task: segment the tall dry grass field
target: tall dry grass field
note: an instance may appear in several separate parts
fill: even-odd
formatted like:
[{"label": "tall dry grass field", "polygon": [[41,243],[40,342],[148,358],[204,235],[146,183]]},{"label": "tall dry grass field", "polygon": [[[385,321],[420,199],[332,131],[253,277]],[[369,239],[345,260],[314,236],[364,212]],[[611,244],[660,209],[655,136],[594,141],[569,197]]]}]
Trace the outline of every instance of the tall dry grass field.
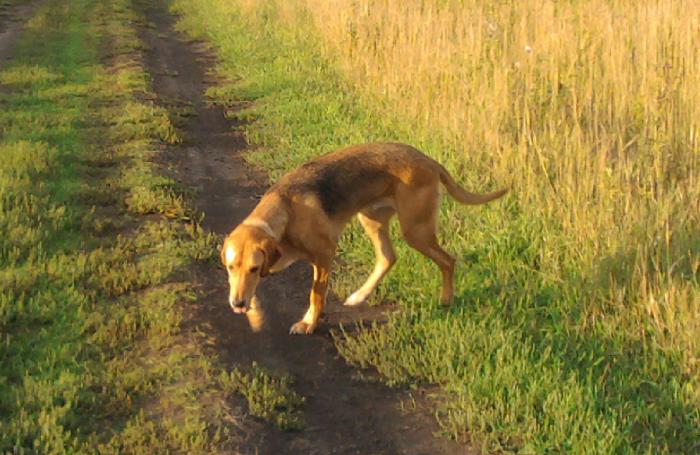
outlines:
[{"label": "tall dry grass field", "polygon": [[642,326],[653,324],[664,336],[664,342],[686,351],[689,371],[696,365],[700,339],[700,295],[697,288],[700,255],[700,3],[695,1],[600,0],[563,2],[540,0],[515,2],[396,0],[370,1],[344,0],[304,0],[304,4],[322,35],[326,51],[336,59],[345,74],[386,109],[400,113],[422,126],[426,134],[444,134],[451,149],[433,153],[459,175],[465,173],[509,183],[525,210],[542,221],[543,238],[558,237],[541,259],[543,273],[560,274],[560,269],[597,267],[602,259],[614,269],[613,282],[588,310],[592,319],[605,316],[601,306],[624,306],[624,318]]}]

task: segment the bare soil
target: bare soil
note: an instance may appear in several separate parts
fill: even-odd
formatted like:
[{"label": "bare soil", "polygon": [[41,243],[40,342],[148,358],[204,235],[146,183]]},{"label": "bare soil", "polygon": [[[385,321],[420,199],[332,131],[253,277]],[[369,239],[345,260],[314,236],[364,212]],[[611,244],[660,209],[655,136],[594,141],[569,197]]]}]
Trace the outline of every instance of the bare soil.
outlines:
[{"label": "bare soil", "polygon": [[11,59],[15,48],[20,38],[26,22],[40,5],[42,1],[36,0],[30,2],[24,3],[18,6],[0,6],[0,69],[5,68],[5,62]]},{"label": "bare soil", "polygon": [[[283,454],[457,454],[475,453],[473,449],[435,435],[439,427],[428,409],[424,390],[407,391],[389,388],[379,383],[359,379],[358,372],[339,357],[329,333],[341,323],[347,326],[357,321],[382,320],[389,307],[344,308],[336,298],[330,300],[325,318],[312,336],[290,336],[288,328],[302,316],[308,304],[308,294],[311,278],[309,265],[297,263],[289,269],[265,280],[258,290],[264,308],[265,324],[260,332],[253,333],[245,316],[233,314],[227,303],[227,281],[223,268],[208,264],[192,271],[199,290],[199,299],[192,309],[197,323],[211,331],[217,341],[216,348],[222,361],[230,367],[249,366],[253,361],[273,371],[292,374],[295,390],[306,398],[304,409],[306,428],[298,432],[284,432],[256,419],[249,418],[243,432],[244,443],[237,449],[244,453]],[[184,117],[180,126],[185,138],[183,144],[166,147],[164,170],[186,185],[197,188],[196,208],[205,215],[203,227],[223,236],[244,219],[264,192],[268,182],[263,172],[248,165],[241,155],[250,150],[238,125],[224,117],[223,107],[210,105],[203,93],[213,81],[208,72],[216,62],[203,43],[193,42],[174,30],[175,21],[162,2],[149,2],[143,8],[149,24],[140,28],[141,37],[147,45],[146,62],[159,103],[170,108],[186,108],[192,114]],[[401,410],[402,401],[409,410]]]}]

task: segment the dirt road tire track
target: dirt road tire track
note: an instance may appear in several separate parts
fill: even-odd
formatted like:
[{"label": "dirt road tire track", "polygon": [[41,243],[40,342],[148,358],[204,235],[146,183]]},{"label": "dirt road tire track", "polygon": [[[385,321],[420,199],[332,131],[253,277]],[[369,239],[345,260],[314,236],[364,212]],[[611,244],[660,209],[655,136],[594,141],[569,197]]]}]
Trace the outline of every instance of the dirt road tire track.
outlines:
[{"label": "dirt road tire track", "polygon": [[12,6],[0,7],[0,70],[4,69],[7,61],[13,57],[14,50],[20,38],[23,30],[27,21],[42,4],[42,0],[35,0],[16,6]]},{"label": "dirt road tire track", "polygon": [[[345,309],[335,300],[328,305],[328,316],[313,336],[289,336],[288,327],[303,314],[307,305],[310,270],[306,264],[297,264],[286,271],[265,281],[260,289],[267,323],[261,332],[252,334],[246,318],[232,314],[226,302],[227,286],[224,270],[212,266],[193,271],[200,290],[200,298],[194,308],[195,318],[215,332],[220,358],[229,366],[247,366],[253,361],[274,371],[290,373],[295,379],[295,390],[306,398],[304,409],[307,426],[302,432],[284,432],[256,421],[244,435],[246,443],[239,449],[247,453],[274,454],[464,454],[472,451],[451,441],[432,436],[438,429],[434,417],[422,406],[408,413],[399,410],[401,401],[410,399],[410,393],[353,379],[357,372],[340,359],[329,335],[329,328],[341,323],[381,316],[381,309]],[[140,35],[147,45],[146,64],[160,103],[168,107],[186,107],[194,112],[181,126],[185,137],[183,145],[167,147],[167,171],[182,182],[199,190],[196,202],[197,209],[205,214],[204,227],[218,234],[225,234],[247,215],[265,189],[266,181],[263,173],[247,165],[241,156],[247,145],[240,131],[223,116],[222,108],[209,106],[204,97],[208,79],[206,72],[214,63],[211,55],[201,43],[192,43],[173,29],[175,21],[162,2],[143,2],[143,11],[150,25],[141,28]]]}]

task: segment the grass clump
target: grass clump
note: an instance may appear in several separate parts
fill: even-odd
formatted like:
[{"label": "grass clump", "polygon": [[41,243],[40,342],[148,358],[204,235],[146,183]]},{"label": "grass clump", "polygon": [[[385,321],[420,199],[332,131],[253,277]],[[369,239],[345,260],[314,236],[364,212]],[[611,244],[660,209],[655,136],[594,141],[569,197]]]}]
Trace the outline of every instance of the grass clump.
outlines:
[{"label": "grass clump", "polygon": [[[398,246],[399,262],[385,282],[380,296],[398,301],[404,309],[383,326],[361,330],[357,337],[337,337],[339,352],[358,366],[377,368],[391,384],[439,383],[444,396],[435,405],[445,432],[455,438],[472,438],[486,449],[513,452],[618,453],[685,453],[699,450],[700,407],[698,321],[700,254],[697,232],[698,218],[698,91],[697,4],[690,2],[468,2],[348,2],[175,0],[174,9],[182,14],[181,27],[216,46],[223,83],[212,95],[222,103],[255,102],[241,112],[249,140],[262,146],[248,157],[268,169],[273,178],[315,156],[346,144],[382,140],[410,142],[441,161],[463,185],[477,191],[508,182],[514,189],[506,199],[482,209],[468,209],[444,200],[441,212],[442,243],[460,259],[455,305],[444,311],[436,303],[439,276],[432,264],[403,245]],[[344,236],[341,255],[347,270],[333,282],[336,292],[345,295],[360,283],[373,260],[372,248],[355,227]]]},{"label": "grass clump", "polygon": [[304,398],[297,394],[292,387],[293,383],[292,378],[288,375],[275,376],[261,367],[254,361],[249,371],[235,370],[229,373],[223,373],[220,380],[224,389],[231,393],[239,393],[246,397],[251,414],[261,418],[284,430],[300,430],[304,428],[304,421],[301,407],[304,402]]}]

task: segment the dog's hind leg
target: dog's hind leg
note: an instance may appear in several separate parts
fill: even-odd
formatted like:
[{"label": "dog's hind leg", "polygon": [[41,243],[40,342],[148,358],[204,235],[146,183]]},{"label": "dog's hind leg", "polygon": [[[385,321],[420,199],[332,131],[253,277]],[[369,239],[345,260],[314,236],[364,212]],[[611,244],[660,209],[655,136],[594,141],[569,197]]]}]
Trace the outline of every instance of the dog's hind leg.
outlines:
[{"label": "dog's hind leg", "polygon": [[443,304],[449,304],[454,299],[454,276],[455,258],[442,249],[437,240],[437,224],[439,201],[439,194],[437,186],[426,186],[419,188],[405,186],[397,189],[397,211],[403,235],[409,245],[429,258],[438,265],[442,274],[442,285],[441,300]]},{"label": "dog's hind leg", "polygon": [[376,288],[386,274],[396,261],[396,257],[389,233],[389,222],[391,218],[395,213],[394,208],[385,206],[375,209],[367,210],[358,214],[358,218],[374,246],[376,259],[374,270],[363,285],[347,298],[343,305],[356,305],[365,301]]}]

